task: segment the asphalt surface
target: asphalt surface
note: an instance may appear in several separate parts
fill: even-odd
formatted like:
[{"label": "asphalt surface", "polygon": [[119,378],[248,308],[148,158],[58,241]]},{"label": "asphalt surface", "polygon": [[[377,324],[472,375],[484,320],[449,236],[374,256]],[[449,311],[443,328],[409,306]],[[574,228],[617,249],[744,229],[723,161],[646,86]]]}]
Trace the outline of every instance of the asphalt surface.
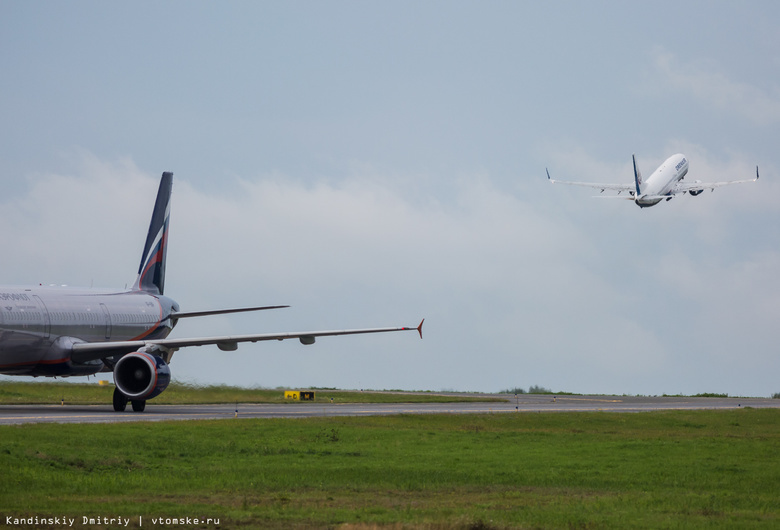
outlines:
[{"label": "asphalt surface", "polygon": [[313,403],[187,405],[156,405],[149,401],[144,413],[127,412],[115,413],[111,405],[0,405],[0,425],[31,423],[114,423],[118,422],[214,419],[322,417],[385,415],[398,414],[434,414],[519,413],[563,412],[579,411],[638,412],[665,410],[734,409],[743,407],[762,408],[780,408],[780,399],[748,398],[643,397],[605,396],[573,396],[528,395],[510,396],[484,395],[480,397],[499,397],[507,400],[492,402],[364,404]]}]

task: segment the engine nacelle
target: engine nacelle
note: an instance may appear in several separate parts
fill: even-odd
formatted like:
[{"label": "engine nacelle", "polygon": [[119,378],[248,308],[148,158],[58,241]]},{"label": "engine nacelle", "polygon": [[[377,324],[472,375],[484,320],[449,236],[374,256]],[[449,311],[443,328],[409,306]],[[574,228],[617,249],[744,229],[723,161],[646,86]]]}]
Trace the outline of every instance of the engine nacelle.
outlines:
[{"label": "engine nacelle", "polygon": [[310,345],[315,343],[316,338],[313,336],[307,335],[305,335],[298,338],[302,345]]},{"label": "engine nacelle", "polygon": [[[696,196],[701,194],[704,190],[703,189],[700,189],[696,190],[689,190],[689,194],[693,196]],[[697,180],[693,182],[695,183],[699,183],[702,181],[698,180]]]},{"label": "engine nacelle", "polygon": [[135,352],[123,356],[116,364],[114,368],[114,379],[117,389],[131,400],[144,400],[154,398],[167,388],[170,381],[170,369],[164,360],[159,356],[144,352]]}]

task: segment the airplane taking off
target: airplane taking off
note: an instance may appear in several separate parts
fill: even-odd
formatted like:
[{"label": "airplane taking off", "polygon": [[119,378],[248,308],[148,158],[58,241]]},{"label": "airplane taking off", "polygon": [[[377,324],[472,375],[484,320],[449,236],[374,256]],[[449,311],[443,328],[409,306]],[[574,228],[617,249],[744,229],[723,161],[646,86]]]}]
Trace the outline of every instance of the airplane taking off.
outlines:
[{"label": "airplane taking off", "polygon": [[212,315],[282,308],[287,306],[267,306],[191,312],[181,312],[176,301],[163,295],[173,174],[165,171],[162,176],[136,281],[130,290],[103,290],[40,286],[18,287],[0,286],[0,373],[7,375],[60,377],[93,375],[99,372],[113,372],[115,385],[113,405],[115,411],[124,411],[129,400],[134,411],[143,412],[146,401],[159,395],[169,385],[171,374],[168,365],[174,352],[186,346],[217,345],[222,351],[235,351],[239,343],[298,338],[303,345],[314,344],[315,337],[416,330],[422,339],[423,319],[417,327],[398,327],[277,333],[173,339],[166,338],[180,319]]},{"label": "airplane taking off", "polygon": [[[635,156],[632,154],[634,171],[634,184],[611,184],[589,183],[554,180],[550,176],[549,170],[547,170],[548,180],[552,183],[557,183],[589,187],[600,189],[602,193],[606,190],[618,191],[618,196],[607,196],[611,198],[621,198],[634,201],[641,208],[653,206],[663,200],[670,201],[675,195],[688,193],[693,196],[699,195],[706,189],[713,191],[718,187],[733,184],[757,181],[759,177],[758,166],[756,166],[756,179],[739,180],[713,183],[703,183],[698,180],[690,182],[682,182],[688,171],[689,166],[687,158],[682,154],[675,154],[669,158],[646,179],[643,178],[637,166]],[[628,196],[618,197],[623,191],[628,192]]]}]

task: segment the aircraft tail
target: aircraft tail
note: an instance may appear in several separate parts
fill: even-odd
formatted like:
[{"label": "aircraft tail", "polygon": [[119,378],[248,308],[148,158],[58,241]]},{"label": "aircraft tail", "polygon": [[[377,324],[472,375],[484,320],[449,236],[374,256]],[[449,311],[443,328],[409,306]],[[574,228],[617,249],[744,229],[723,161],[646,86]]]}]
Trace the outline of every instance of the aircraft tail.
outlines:
[{"label": "aircraft tail", "polygon": [[634,171],[635,182],[636,192],[636,197],[642,196],[643,179],[640,171],[637,166],[635,155],[632,155]]},{"label": "aircraft tail", "polygon": [[142,257],[139,267],[138,276],[132,290],[138,290],[160,295],[164,294],[164,285],[170,211],[170,204],[173,174],[172,172],[163,172]]}]

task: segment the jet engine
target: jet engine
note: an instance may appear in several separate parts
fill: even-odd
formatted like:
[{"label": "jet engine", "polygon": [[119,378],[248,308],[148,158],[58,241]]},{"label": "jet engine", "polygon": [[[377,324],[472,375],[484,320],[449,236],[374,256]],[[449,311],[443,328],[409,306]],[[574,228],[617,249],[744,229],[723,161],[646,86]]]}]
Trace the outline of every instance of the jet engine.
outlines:
[{"label": "jet engine", "polygon": [[139,351],[125,355],[117,362],[114,368],[114,381],[118,390],[131,400],[144,400],[154,398],[167,388],[171,377],[169,367],[161,357],[148,353]]},{"label": "jet engine", "polygon": [[[699,190],[694,189],[693,190],[689,190],[689,194],[693,196],[696,196],[700,194],[705,190],[701,189],[697,189]],[[695,180],[693,184],[700,183],[702,182],[700,180]]]}]

